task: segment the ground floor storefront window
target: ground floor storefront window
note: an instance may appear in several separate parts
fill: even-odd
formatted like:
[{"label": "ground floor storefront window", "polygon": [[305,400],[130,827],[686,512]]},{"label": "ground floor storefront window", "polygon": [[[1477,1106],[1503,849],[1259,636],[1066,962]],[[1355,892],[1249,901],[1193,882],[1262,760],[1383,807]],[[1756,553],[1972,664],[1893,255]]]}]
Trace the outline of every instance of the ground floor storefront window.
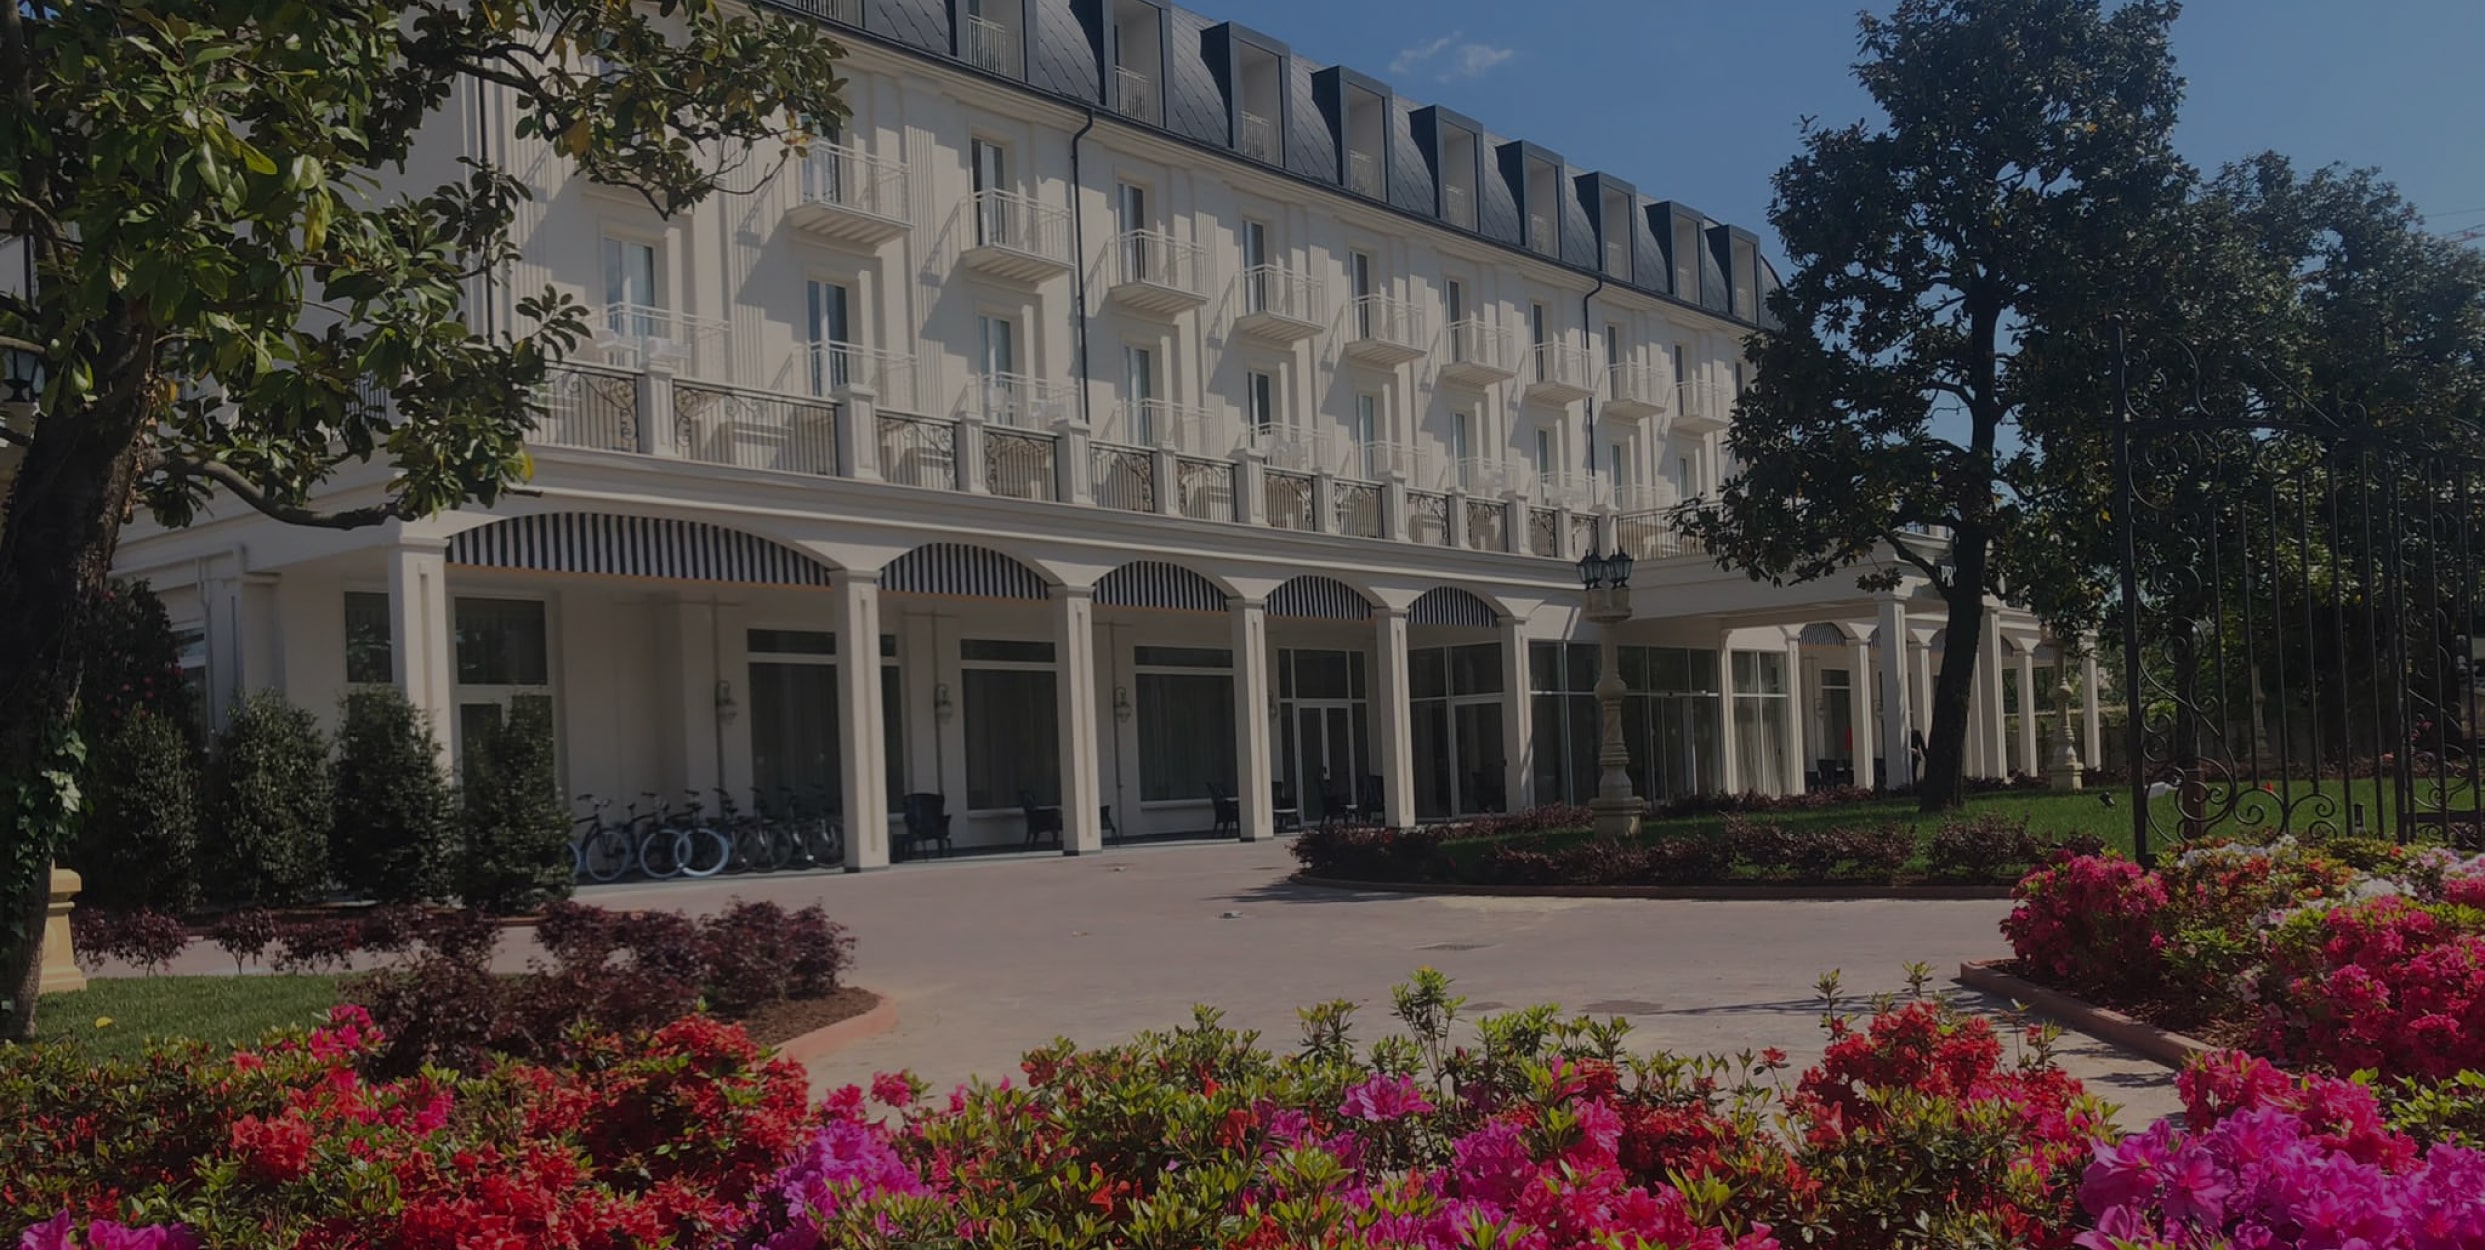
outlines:
[{"label": "ground floor storefront window", "polygon": [[1734,670],[1734,744],[1741,788],[1769,793],[1789,793],[1798,789],[1788,748],[1791,709],[1788,691],[1787,656],[1781,652],[1733,651]]},{"label": "ground floor storefront window", "polygon": [[1506,751],[1502,729],[1502,704],[1505,688],[1498,643],[1415,649],[1409,652],[1412,738],[1418,817],[1428,819],[1506,810]]},{"label": "ground floor storefront window", "polygon": [[1226,649],[1140,645],[1133,651],[1142,802],[1205,800],[1218,788],[1229,794],[1235,777],[1235,718],[1231,651]]},{"label": "ground floor storefront window", "polygon": [[456,665],[456,750],[460,759],[471,758],[466,746],[500,725],[512,700],[521,696],[551,696],[546,605],[542,600],[459,597],[454,600],[453,630]]},{"label": "ground floor storefront window", "polygon": [[[1618,646],[1617,659],[1626,688],[1622,706],[1622,724],[1634,793],[1656,800],[1723,790],[1718,662],[1715,652],[1688,648]],[[1598,649],[1593,644],[1537,642],[1530,644],[1531,713],[1533,720],[1537,801],[1584,803],[1596,796],[1603,728],[1593,692],[1598,675]]]},{"label": "ground floor storefront window", "polygon": [[1279,652],[1279,736],[1280,770],[1307,821],[1319,821],[1335,811],[1353,806],[1369,775],[1366,657],[1361,651],[1288,649]]},{"label": "ground floor storefront window", "polygon": [[961,642],[961,715],[964,733],[968,807],[973,810],[1013,809],[1028,801],[1044,807],[1059,805],[1060,775],[1054,644],[1040,641],[966,639]]},{"label": "ground floor storefront window", "polygon": [[[754,629],[747,631],[753,786],[755,799],[785,810],[843,812],[843,752],[839,714],[839,659],[835,634],[825,631]],[[898,811],[904,787],[901,677],[894,635],[882,635],[880,645],[887,804],[890,811]]]}]

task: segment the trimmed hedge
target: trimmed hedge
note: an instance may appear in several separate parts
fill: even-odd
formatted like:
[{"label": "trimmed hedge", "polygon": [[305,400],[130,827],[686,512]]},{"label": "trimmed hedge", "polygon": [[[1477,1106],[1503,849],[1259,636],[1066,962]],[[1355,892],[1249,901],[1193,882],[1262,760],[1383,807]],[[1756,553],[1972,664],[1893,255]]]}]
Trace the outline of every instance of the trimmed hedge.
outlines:
[{"label": "trimmed hedge", "polygon": [[141,704],[130,708],[104,735],[90,756],[84,785],[91,801],[68,861],[84,877],[81,904],[111,909],[147,908],[179,913],[199,904],[200,780],[197,754],[190,727]]},{"label": "trimmed hedge", "polygon": [[289,905],[315,901],[325,893],[328,877],[328,841],[334,792],[327,757],[329,744],[312,715],[270,692],[250,695],[233,712],[211,758],[209,799],[211,837],[205,846],[209,885],[222,899],[264,905]]},{"label": "trimmed hedge", "polygon": [[438,744],[422,712],[394,687],[355,691],[345,701],[334,770],[336,803],[328,837],[329,858],[338,880],[355,895],[385,902],[407,902],[445,898],[452,891],[458,844],[455,801],[439,763]]},{"label": "trimmed hedge", "polygon": [[498,914],[519,911],[571,894],[574,874],[569,848],[570,817],[561,802],[555,770],[551,700],[541,695],[514,698],[502,723],[468,743],[463,804],[466,842],[458,876],[458,892],[467,905]]}]

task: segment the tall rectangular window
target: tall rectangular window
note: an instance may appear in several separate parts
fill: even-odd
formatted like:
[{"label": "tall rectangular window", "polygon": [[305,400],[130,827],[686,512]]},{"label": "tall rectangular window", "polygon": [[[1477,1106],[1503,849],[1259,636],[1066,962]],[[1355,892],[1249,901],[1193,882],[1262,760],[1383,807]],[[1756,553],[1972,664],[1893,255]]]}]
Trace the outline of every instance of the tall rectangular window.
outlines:
[{"label": "tall rectangular window", "polygon": [[1265,223],[1254,220],[1245,220],[1242,231],[1242,259],[1247,278],[1244,294],[1246,313],[1259,313],[1267,310],[1270,296],[1270,277],[1260,269],[1269,264],[1268,233]]},{"label": "tall rectangular window", "polygon": [[1134,649],[1142,801],[1204,799],[1221,786],[1226,794],[1234,793],[1236,759],[1231,651],[1207,648],[1141,646]]},{"label": "tall rectangular window", "polygon": [[1247,374],[1247,413],[1251,426],[1257,430],[1267,430],[1275,426],[1274,378],[1269,372],[1253,371]]},{"label": "tall rectangular window", "polygon": [[1028,801],[1047,806],[1059,804],[1060,785],[1056,711],[1056,681],[1051,643],[967,639],[961,643],[962,722],[964,729],[969,808],[980,810],[1012,807]]},{"label": "tall rectangular window", "polygon": [[1609,443],[1610,470],[1617,497],[1617,503],[1621,502],[1619,496],[1630,488],[1631,480],[1628,461],[1625,455],[1625,444],[1617,441]]},{"label": "tall rectangular window", "polygon": [[1377,413],[1377,397],[1369,393],[1359,393],[1356,397],[1354,436],[1358,445],[1363,477],[1367,480],[1378,480],[1380,476]]},{"label": "tall rectangular window", "polygon": [[813,348],[812,374],[814,394],[828,395],[851,383],[854,361],[850,350],[854,344],[851,320],[851,292],[844,284],[814,280],[809,285],[809,310]]},{"label": "tall rectangular window", "polygon": [[1457,481],[1462,489],[1471,488],[1474,426],[1475,418],[1473,411],[1459,410],[1452,413],[1452,456],[1456,466]]},{"label": "tall rectangular window", "polygon": [[607,236],[603,241],[603,262],[608,326],[614,333],[629,337],[650,337],[661,333],[661,327],[656,324],[662,301],[657,284],[657,259],[655,246],[644,242]]},{"label": "tall rectangular window", "polygon": [[1153,351],[1147,347],[1131,345],[1125,347],[1126,396],[1130,415],[1129,428],[1125,433],[1142,446],[1153,447],[1158,445],[1158,433],[1156,429],[1155,378]]},{"label": "tall rectangular window", "polygon": [[1016,329],[1014,321],[1006,317],[986,314],[980,318],[980,342],[982,371],[989,376],[1014,374],[1018,371],[1016,355]]},{"label": "tall rectangular window", "polygon": [[1549,479],[1554,474],[1555,468],[1552,444],[1553,439],[1551,430],[1539,428],[1534,432],[1534,451],[1536,471],[1540,480]]},{"label": "tall rectangular window", "polygon": [[458,684],[472,686],[537,687],[549,685],[545,603],[539,600],[460,598],[455,601],[454,626]]},{"label": "tall rectangular window", "polygon": [[1540,346],[1549,342],[1549,321],[1546,306],[1541,302],[1531,302],[1529,320],[1532,343]]},{"label": "tall rectangular window", "polygon": [[1620,331],[1618,326],[1609,322],[1604,327],[1604,345],[1605,363],[1609,368],[1620,363],[1622,358],[1620,340]]},{"label": "tall rectangular window", "polygon": [[1671,360],[1675,383],[1679,385],[1687,381],[1688,377],[1685,371],[1685,346],[1678,342],[1670,345]]},{"label": "tall rectangular window", "polygon": [[346,680],[349,685],[384,685],[394,682],[392,636],[388,594],[373,592],[346,592],[343,598],[345,632]]},{"label": "tall rectangular window", "polygon": [[1013,242],[1012,217],[1008,205],[993,198],[986,198],[986,193],[1004,193],[1009,189],[1006,148],[979,138],[970,141],[973,188],[978,197],[977,242],[984,245],[1009,245]]},{"label": "tall rectangular window", "polygon": [[1148,240],[1141,234],[1150,228],[1146,189],[1135,184],[1123,183],[1118,185],[1117,208],[1120,229],[1125,236],[1123,243],[1123,281],[1146,281],[1153,277],[1153,258],[1149,255]]},{"label": "tall rectangular window", "polygon": [[1351,258],[1351,276],[1357,323],[1357,337],[1371,339],[1373,331],[1373,311],[1366,301],[1374,292],[1374,279],[1372,259],[1368,253],[1354,252]]},{"label": "tall rectangular window", "polygon": [[1448,322],[1454,326],[1465,320],[1465,305],[1463,283],[1456,279],[1448,279],[1445,284],[1445,310]]}]

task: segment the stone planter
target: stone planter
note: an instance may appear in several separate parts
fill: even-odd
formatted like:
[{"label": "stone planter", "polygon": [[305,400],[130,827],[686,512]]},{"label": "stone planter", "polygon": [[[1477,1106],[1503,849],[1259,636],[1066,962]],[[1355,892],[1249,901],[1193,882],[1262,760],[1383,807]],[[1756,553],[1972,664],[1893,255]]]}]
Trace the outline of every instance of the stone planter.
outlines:
[{"label": "stone planter", "polygon": [[82,888],[82,879],[74,870],[52,867],[49,880],[49,900],[41,950],[39,994],[72,991],[85,988],[87,979],[76,963],[69,918],[74,898]]}]

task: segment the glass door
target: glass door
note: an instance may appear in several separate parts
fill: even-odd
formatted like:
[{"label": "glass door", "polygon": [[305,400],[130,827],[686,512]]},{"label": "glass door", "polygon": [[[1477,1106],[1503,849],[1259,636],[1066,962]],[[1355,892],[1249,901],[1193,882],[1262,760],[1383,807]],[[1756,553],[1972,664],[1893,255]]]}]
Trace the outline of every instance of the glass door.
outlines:
[{"label": "glass door", "polygon": [[1008,246],[1011,242],[1008,213],[996,196],[1007,189],[1006,151],[999,145],[978,139],[972,141],[973,188],[976,193],[978,244]]},{"label": "glass door", "polygon": [[453,632],[457,664],[453,750],[460,761],[472,758],[468,753],[505,720],[508,707],[519,698],[551,698],[545,603],[539,600],[459,598],[454,601]]},{"label": "glass door", "polygon": [[1154,448],[1159,444],[1155,420],[1153,351],[1148,348],[1134,345],[1125,347],[1126,386],[1130,415],[1125,436],[1134,439],[1138,446]]},{"label": "glass door", "polygon": [[843,284],[815,281],[809,284],[809,308],[814,346],[813,385],[815,394],[830,396],[853,381],[850,349],[854,341],[850,321],[850,290]]},{"label": "glass door", "polygon": [[1459,789],[1459,811],[1463,814],[1507,811],[1506,778],[1500,700],[1459,701],[1452,705],[1452,722],[1457,766],[1455,774]]}]

